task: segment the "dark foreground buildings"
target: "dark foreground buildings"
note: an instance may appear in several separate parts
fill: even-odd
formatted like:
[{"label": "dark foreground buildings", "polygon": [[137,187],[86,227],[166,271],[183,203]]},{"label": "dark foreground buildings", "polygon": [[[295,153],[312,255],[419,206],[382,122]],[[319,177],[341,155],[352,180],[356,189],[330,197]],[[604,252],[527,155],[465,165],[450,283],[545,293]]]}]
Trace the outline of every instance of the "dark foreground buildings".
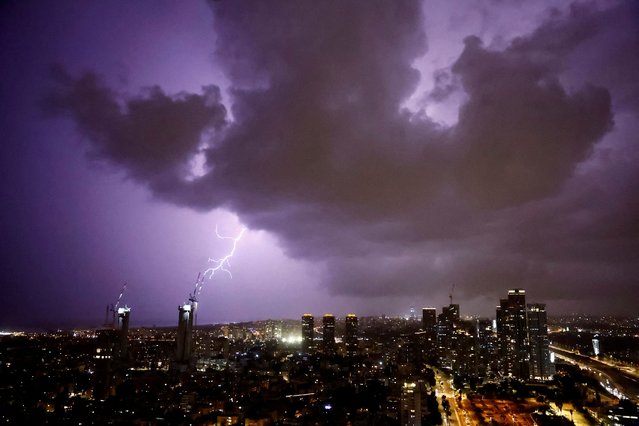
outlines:
[{"label": "dark foreground buildings", "polygon": [[97,331],[97,339],[95,351],[93,356],[95,363],[94,384],[95,382],[93,395],[95,399],[104,400],[115,392],[115,388],[118,383],[122,381],[128,367],[130,359],[128,338],[130,314],[130,308],[126,307],[121,307],[113,312],[114,318],[112,324],[105,324],[105,327]]}]

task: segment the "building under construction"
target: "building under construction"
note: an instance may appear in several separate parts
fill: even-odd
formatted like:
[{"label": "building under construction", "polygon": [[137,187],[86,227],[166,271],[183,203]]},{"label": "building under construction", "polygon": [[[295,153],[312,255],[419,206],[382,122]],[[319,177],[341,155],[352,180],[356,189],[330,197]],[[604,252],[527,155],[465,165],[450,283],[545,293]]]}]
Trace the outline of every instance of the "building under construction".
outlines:
[{"label": "building under construction", "polygon": [[174,359],[172,365],[172,370],[183,372],[190,370],[195,366],[195,356],[194,327],[196,323],[197,306],[198,306],[197,296],[201,289],[204,277],[198,273],[193,293],[189,295],[188,302],[178,307],[178,327],[176,337],[176,350]]},{"label": "building under construction", "polygon": [[114,393],[115,388],[121,375],[130,365],[131,360],[128,341],[129,322],[131,309],[127,306],[119,307],[119,303],[126,287],[126,283],[116,303],[106,306],[106,318],[104,327],[97,332],[97,342],[94,355],[95,367],[95,378],[94,399],[104,400]]}]

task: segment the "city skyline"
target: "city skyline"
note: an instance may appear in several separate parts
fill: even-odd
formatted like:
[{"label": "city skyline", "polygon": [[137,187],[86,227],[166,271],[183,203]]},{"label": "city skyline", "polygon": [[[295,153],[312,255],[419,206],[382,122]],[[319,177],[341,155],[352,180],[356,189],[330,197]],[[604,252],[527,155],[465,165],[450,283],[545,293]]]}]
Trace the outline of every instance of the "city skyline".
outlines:
[{"label": "city skyline", "polygon": [[6,2],[0,7],[1,131],[2,260],[0,329],[89,326],[101,324],[105,305],[114,303],[125,281],[128,287],[120,303],[131,308],[131,325],[174,325],[176,308],[188,302],[199,274],[233,251],[231,263],[197,287],[198,324],[247,321],[270,318],[297,318],[305,312],[343,316],[406,315],[411,307],[461,305],[462,315],[492,316],[505,289],[525,288],[529,299],[546,305],[548,315],[570,312],[637,316],[635,296],[639,290],[639,155],[637,111],[639,107],[639,6],[633,1],[536,2],[505,4],[485,0],[463,8],[438,0],[389,2],[370,6],[357,1],[277,3],[267,9],[251,2],[55,2]]}]

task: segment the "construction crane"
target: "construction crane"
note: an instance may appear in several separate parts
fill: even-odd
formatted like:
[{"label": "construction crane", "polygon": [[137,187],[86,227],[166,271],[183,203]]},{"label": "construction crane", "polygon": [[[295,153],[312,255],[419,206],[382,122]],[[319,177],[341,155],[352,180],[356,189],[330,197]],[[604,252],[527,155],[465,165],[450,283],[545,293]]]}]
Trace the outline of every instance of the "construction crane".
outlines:
[{"label": "construction crane", "polygon": [[197,298],[202,288],[204,279],[204,275],[200,272],[198,272],[193,292],[189,294],[189,303],[192,307],[192,312],[195,320],[197,318],[197,314],[198,300]]},{"label": "construction crane", "polygon": [[197,303],[197,297],[199,294],[201,290],[203,283],[204,277],[203,277],[201,272],[198,272],[193,293],[189,293],[189,298],[188,300],[193,303]]},{"label": "construction crane", "polygon": [[[106,311],[105,326],[114,326],[116,321],[115,320],[116,315],[120,302],[127,287],[127,282],[124,282],[121,290],[118,297],[115,302],[111,304],[107,304]],[[111,319],[108,317],[111,316]]]}]

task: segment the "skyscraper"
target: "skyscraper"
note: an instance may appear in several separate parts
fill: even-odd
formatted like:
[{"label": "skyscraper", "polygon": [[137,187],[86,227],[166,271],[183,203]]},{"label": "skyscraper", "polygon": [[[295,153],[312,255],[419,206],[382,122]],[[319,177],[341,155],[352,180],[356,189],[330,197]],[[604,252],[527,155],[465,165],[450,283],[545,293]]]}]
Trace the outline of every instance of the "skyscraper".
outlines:
[{"label": "skyscraper", "polygon": [[506,376],[511,376],[522,379],[528,379],[530,375],[529,368],[529,361],[530,357],[529,350],[527,317],[525,297],[525,290],[521,289],[512,289],[508,291],[508,299],[500,299],[500,305],[496,310],[497,331],[500,347],[501,373]]},{"label": "skyscraper", "polygon": [[454,348],[455,350],[456,331],[460,318],[459,304],[451,304],[447,306],[442,307],[442,313],[438,316],[437,327],[437,338],[439,358],[442,367],[448,368],[452,368],[455,357]]},{"label": "skyscraper", "polygon": [[335,354],[335,317],[331,314],[325,314],[323,317],[323,350],[326,355],[331,355]]},{"label": "skyscraper", "polygon": [[554,367],[550,360],[550,356],[547,326],[547,317],[545,304],[528,304],[527,310],[528,320],[528,331],[530,347],[530,377],[543,380],[551,378],[554,373]]},{"label": "skyscraper", "polygon": [[314,318],[312,314],[304,314],[302,317],[302,351],[306,353],[312,352],[314,348]]},{"label": "skyscraper", "polygon": [[347,314],[345,321],[345,330],[344,339],[346,350],[346,354],[349,356],[353,356],[357,354],[358,350],[358,319],[356,315],[352,314]]},{"label": "skyscraper", "polygon": [[127,368],[129,359],[128,354],[128,333],[130,313],[130,308],[126,307],[120,307],[115,312],[113,306],[107,308],[107,313],[113,313],[113,321],[105,325],[104,329],[98,331],[97,335],[95,353],[93,357],[95,365],[95,375],[94,398],[98,400],[104,400],[113,392],[117,383],[121,378],[123,371]]},{"label": "skyscraper", "polygon": [[176,345],[175,368],[183,371],[190,367],[192,362],[193,344],[193,334],[194,308],[192,304],[185,304],[178,307],[179,314],[178,321],[178,327],[176,341]]},{"label": "skyscraper", "polygon": [[435,308],[422,308],[422,325],[421,327],[422,331],[419,335],[419,349],[423,356],[421,357],[435,363],[438,358],[437,324],[437,313]]},{"label": "skyscraper", "polygon": [[126,307],[121,307],[117,309],[117,317],[116,330],[118,330],[118,346],[117,350],[119,359],[124,359],[128,358],[128,332],[129,328],[130,308]]},{"label": "skyscraper", "polygon": [[437,319],[436,308],[427,308],[422,308],[422,331],[431,331],[436,332],[437,323]]}]

